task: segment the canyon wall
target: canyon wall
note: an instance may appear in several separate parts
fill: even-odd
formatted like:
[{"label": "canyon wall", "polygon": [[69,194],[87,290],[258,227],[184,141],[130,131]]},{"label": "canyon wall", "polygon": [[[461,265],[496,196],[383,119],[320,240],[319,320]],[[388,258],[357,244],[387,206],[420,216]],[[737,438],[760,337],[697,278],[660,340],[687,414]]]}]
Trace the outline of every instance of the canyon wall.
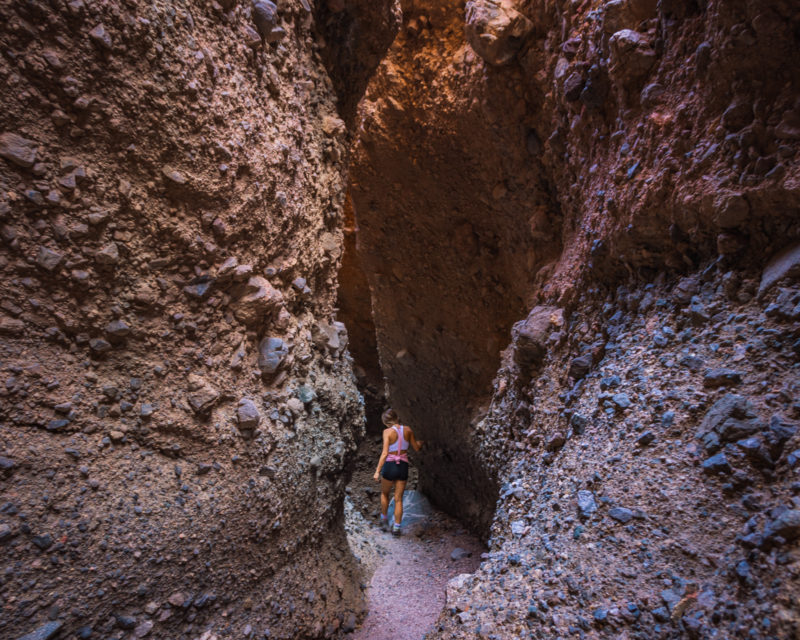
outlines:
[{"label": "canyon wall", "polygon": [[800,18],[792,2],[678,2],[647,0],[592,2],[486,0],[419,2],[403,2],[403,27],[366,91],[351,179],[361,258],[372,292],[378,351],[393,405],[430,445],[420,463],[421,482],[437,503],[485,534],[491,549],[478,573],[451,583],[437,638],[470,637],[791,637],[796,634],[800,521],[797,382],[797,244],[800,239],[800,74],[791,61],[800,45]]},{"label": "canyon wall", "polygon": [[351,455],[363,430],[363,403],[355,387],[344,326],[334,317],[341,252],[349,119],[371,72],[395,34],[399,13],[390,2],[328,3],[311,11],[309,2],[175,2],[41,0],[0,3],[0,80],[5,88],[0,126],[1,333],[0,483],[0,540],[2,555],[0,636],[17,637],[36,628],[44,638],[59,629],[70,637],[331,637],[353,626],[363,604],[359,578],[344,538],[341,508]]}]

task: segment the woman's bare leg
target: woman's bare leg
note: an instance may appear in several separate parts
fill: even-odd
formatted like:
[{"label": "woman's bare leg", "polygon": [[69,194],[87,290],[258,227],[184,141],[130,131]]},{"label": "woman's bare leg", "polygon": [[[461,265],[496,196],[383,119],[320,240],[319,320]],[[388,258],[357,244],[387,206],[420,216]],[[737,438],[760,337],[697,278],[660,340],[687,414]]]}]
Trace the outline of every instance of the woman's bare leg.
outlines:
[{"label": "woman's bare leg", "polygon": [[401,522],[403,514],[403,496],[406,484],[406,481],[397,481],[395,484],[395,507],[394,512],[395,522],[398,526]]},{"label": "woman's bare leg", "polygon": [[386,478],[381,477],[381,512],[382,516],[386,517],[390,500],[390,493],[394,484],[394,482],[384,479]]}]

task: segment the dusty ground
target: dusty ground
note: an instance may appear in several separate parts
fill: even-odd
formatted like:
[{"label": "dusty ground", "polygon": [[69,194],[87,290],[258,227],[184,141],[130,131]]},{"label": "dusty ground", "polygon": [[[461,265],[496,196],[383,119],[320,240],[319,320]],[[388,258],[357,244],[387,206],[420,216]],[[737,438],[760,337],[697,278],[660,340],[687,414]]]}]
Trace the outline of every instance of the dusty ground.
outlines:
[{"label": "dusty ground", "polygon": [[359,467],[350,486],[350,498],[345,501],[346,528],[351,549],[362,564],[367,584],[368,615],[352,636],[358,640],[417,640],[432,629],[445,603],[445,588],[448,580],[460,574],[471,573],[477,569],[483,549],[478,539],[468,533],[456,521],[432,507],[416,490],[416,472],[411,475],[404,502],[403,536],[395,537],[378,527],[379,497],[373,488],[378,485],[371,478],[380,450],[380,442],[372,438],[361,445],[358,455]]}]

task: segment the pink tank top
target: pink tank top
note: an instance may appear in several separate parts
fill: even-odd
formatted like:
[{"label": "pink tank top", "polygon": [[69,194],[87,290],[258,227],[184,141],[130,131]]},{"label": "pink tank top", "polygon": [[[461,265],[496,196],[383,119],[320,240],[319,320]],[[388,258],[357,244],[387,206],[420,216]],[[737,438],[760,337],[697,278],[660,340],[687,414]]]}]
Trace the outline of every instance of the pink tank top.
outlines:
[{"label": "pink tank top", "polygon": [[[408,462],[407,449],[408,448],[407,443],[404,437],[404,425],[396,425],[392,427],[396,432],[398,437],[397,442],[389,445],[389,453],[386,460],[390,462]],[[400,453],[405,449],[407,453]]]}]

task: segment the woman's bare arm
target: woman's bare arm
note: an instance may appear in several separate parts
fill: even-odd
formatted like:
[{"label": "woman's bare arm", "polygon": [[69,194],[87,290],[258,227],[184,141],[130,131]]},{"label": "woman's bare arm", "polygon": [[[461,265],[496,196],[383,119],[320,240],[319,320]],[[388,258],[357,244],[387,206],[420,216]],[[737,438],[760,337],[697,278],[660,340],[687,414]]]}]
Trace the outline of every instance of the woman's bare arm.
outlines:
[{"label": "woman's bare arm", "polygon": [[384,463],[388,455],[389,443],[389,430],[385,429],[383,433],[383,446],[382,451],[377,467],[376,471],[373,477],[377,482],[380,477],[380,473]]},{"label": "woman's bare arm", "polygon": [[412,429],[409,427],[410,436],[409,441],[412,446],[417,452],[420,451],[425,441],[417,440]]}]

